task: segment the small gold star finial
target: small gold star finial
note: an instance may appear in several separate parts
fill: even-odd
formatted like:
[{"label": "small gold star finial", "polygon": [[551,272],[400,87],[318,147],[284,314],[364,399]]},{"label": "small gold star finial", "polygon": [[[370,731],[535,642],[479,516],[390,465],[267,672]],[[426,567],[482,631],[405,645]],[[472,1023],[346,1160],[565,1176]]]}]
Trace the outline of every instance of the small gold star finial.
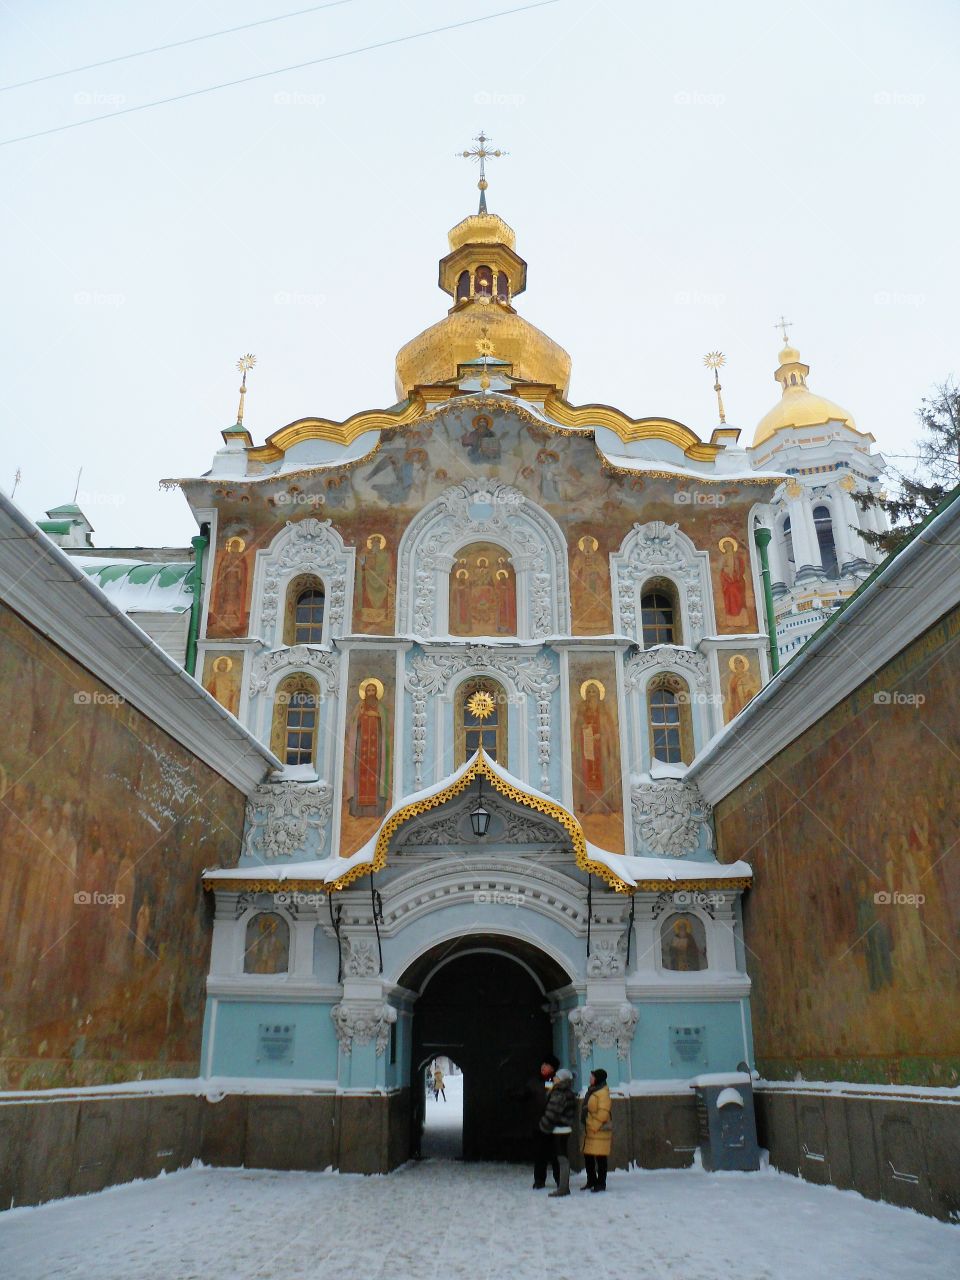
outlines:
[{"label": "small gold star finial", "polygon": [[458,154],[479,164],[480,170],[478,185],[480,192],[479,213],[487,213],[486,192],[488,185],[485,172],[485,161],[490,158],[498,158],[510,154],[499,149],[487,149],[486,143],[492,140],[481,131],[473,140],[478,144],[475,148],[465,150]]},{"label": "small gold star finial", "polygon": [[495,704],[492,695],[484,690],[477,690],[471,695],[466,704],[467,708],[474,717],[482,722],[489,718],[493,713]]},{"label": "small gold star finial", "polygon": [[725,412],[721,394],[722,388],[719,381],[719,369],[725,364],[726,358],[721,351],[713,351],[704,356],[704,365],[714,371],[714,389],[717,396],[720,420],[720,424],[725,424]]},{"label": "small gold star finial", "polygon": [[247,374],[256,364],[256,356],[251,353],[246,353],[236,362],[236,369],[242,373],[242,381],[239,393],[240,397],[237,418],[237,425],[242,427],[243,421]]},{"label": "small gold star finial", "polygon": [[784,343],[785,345],[789,342],[787,330],[793,326],[793,322],[786,321],[782,313],[774,327],[781,330]]}]

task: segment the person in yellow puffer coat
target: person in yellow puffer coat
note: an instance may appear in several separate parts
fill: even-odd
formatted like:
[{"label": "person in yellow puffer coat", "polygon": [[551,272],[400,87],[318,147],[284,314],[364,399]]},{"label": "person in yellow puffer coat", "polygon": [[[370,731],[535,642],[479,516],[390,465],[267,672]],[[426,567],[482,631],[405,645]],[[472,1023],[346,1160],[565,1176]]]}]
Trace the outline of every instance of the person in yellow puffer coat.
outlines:
[{"label": "person in yellow puffer coat", "polygon": [[598,1068],[590,1075],[590,1084],[581,1106],[582,1146],[588,1182],[580,1188],[584,1191],[601,1192],[606,1190],[608,1160],[612,1143],[612,1106],[606,1071]]}]

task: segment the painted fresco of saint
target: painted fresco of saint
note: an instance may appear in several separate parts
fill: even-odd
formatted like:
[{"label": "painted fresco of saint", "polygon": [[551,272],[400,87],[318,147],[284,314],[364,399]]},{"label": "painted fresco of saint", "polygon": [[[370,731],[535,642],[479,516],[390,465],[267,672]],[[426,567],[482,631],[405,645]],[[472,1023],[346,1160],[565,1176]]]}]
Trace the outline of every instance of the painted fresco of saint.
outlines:
[{"label": "painted fresco of saint", "polygon": [[493,430],[491,418],[481,413],[472,419],[471,430],[461,437],[461,446],[468,451],[468,457],[470,461],[478,464],[497,463],[501,460],[501,444]]},{"label": "painted fresco of saint", "polygon": [[583,814],[615,812],[618,807],[620,780],[616,766],[617,754],[616,731],[612,717],[603,704],[606,693],[604,685],[595,678],[583,682],[580,691],[580,702],[576,709],[573,750],[574,785],[578,810]]},{"label": "painted fresco of saint", "polygon": [[746,563],[744,555],[736,539],[728,536],[720,539],[718,546],[723,556],[720,573],[720,582],[725,614],[729,622],[734,624],[746,620]]},{"label": "painted fresco of saint", "polygon": [[583,630],[594,631],[612,625],[607,573],[598,549],[598,539],[588,534],[579,538],[571,567],[575,624]]},{"label": "painted fresco of saint", "polygon": [[352,786],[349,802],[349,811],[352,817],[381,817],[386,809],[388,775],[386,729],[380,703],[383,696],[383,685],[378,679],[370,678],[360,681],[360,699],[351,714],[347,737],[345,760]]},{"label": "painted fresco of saint", "polygon": [[517,635],[516,581],[509,556],[504,549],[495,544],[479,543],[462,549],[450,576],[448,625],[451,634],[464,636],[503,635]]},{"label": "painted fresco of saint", "polygon": [[495,584],[497,603],[496,634],[501,635],[517,635],[516,591],[515,582],[511,573],[501,564],[495,575]]},{"label": "painted fresco of saint", "polygon": [[237,714],[239,706],[239,681],[233,658],[221,654],[213,661],[212,669],[208,675],[205,686],[207,690],[219,703],[233,714]]},{"label": "painted fresco of saint", "polygon": [[390,589],[393,572],[392,555],[387,549],[385,535],[373,532],[366,540],[366,546],[357,560],[359,607],[360,620],[366,623],[388,624],[390,620]]},{"label": "painted fresco of saint", "polygon": [[733,654],[728,661],[728,669],[731,673],[728,684],[728,720],[739,714],[760,690],[760,682],[751,668],[749,659],[743,654]]},{"label": "painted fresco of saint", "polygon": [[665,923],[663,934],[663,959],[664,967],[672,971],[683,972],[699,971],[706,967],[705,952],[697,938],[693,919],[687,916],[681,916]]},{"label": "painted fresco of saint", "polygon": [[216,606],[214,611],[217,629],[225,634],[238,634],[243,628],[246,608],[248,573],[247,563],[244,556],[245,546],[244,540],[239,537],[229,537],[220,556],[216,579]]}]

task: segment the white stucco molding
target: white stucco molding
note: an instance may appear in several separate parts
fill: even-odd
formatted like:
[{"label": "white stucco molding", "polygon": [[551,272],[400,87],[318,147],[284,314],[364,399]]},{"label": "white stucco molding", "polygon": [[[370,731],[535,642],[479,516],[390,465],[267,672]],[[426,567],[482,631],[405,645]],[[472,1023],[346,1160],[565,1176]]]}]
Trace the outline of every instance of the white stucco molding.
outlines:
[{"label": "white stucco molding", "polygon": [[680,606],[682,638],[685,646],[696,648],[702,636],[711,634],[716,630],[708,551],[699,551],[678,525],[657,520],[643,524],[637,523],[624,539],[620,550],[610,556],[613,588],[614,631],[626,633],[642,644],[640,597],[644,586],[650,579],[663,578],[674,584]]},{"label": "white stucco molding", "polygon": [[550,515],[513,486],[470,478],[450,488],[424,507],[409,524],[398,547],[397,629],[419,637],[442,636],[448,633],[449,574],[458,551],[472,542],[491,541],[503,546],[510,556],[516,574],[518,637],[521,641],[570,631],[570,605],[566,543],[559,527]]},{"label": "white stucco molding", "polygon": [[325,599],[322,644],[327,645],[348,632],[351,624],[355,549],[346,546],[330,521],[308,517],[297,521],[290,521],[268,547],[256,552],[251,608],[250,632],[260,636],[269,647],[276,647],[281,641],[280,630],[287,587],[294,578],[307,572],[321,579],[324,585]]}]

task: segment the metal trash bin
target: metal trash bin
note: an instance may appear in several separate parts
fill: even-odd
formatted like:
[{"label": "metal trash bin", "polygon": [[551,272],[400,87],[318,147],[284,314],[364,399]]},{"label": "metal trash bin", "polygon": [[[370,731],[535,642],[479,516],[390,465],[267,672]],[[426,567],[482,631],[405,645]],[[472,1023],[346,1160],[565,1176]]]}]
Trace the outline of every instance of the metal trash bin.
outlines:
[{"label": "metal trash bin", "polygon": [[700,1075],[691,1081],[696,1097],[702,1166],[706,1171],[755,1171],[759,1169],[759,1150],[756,1129],[751,1076],[746,1071]]}]

